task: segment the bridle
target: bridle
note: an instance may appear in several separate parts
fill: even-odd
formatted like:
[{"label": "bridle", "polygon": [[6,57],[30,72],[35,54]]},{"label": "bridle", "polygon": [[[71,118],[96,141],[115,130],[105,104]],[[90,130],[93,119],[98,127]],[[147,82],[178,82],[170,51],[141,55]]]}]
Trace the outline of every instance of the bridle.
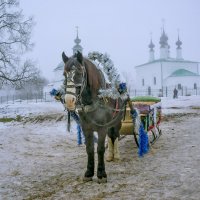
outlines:
[{"label": "bridle", "polygon": [[[80,70],[77,69],[77,65],[76,67],[74,63],[70,71],[65,71],[66,89],[66,94],[70,94],[75,96],[76,98],[76,104],[77,106],[81,106],[82,104],[82,94],[87,84],[87,75],[85,66],[83,65],[80,66]],[[76,83],[74,79],[74,76],[77,74],[75,73],[81,74],[81,81],[80,83]],[[74,89],[72,92],[71,89]]]}]

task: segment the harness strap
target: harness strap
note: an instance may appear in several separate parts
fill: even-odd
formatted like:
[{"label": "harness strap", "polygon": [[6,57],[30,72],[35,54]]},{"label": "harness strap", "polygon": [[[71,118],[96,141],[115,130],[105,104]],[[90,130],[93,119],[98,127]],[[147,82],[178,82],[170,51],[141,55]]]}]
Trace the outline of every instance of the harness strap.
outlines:
[{"label": "harness strap", "polygon": [[119,111],[119,102],[117,98],[116,102],[115,111],[113,114],[113,119]]},{"label": "harness strap", "polygon": [[68,91],[67,90],[66,94],[71,94],[75,96],[76,96],[76,93]]},{"label": "harness strap", "polygon": [[66,88],[75,88],[75,86],[73,85],[67,85]]}]

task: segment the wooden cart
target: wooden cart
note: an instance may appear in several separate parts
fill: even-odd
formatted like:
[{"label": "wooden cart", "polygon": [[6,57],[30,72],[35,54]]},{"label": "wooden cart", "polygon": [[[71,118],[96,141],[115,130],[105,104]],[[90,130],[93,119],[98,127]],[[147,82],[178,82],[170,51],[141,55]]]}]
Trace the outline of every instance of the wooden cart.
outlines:
[{"label": "wooden cart", "polygon": [[[159,98],[147,96],[139,96],[137,97],[131,98],[131,102],[133,106],[133,108],[137,108],[139,112],[140,120],[142,123],[144,128],[148,135],[150,144],[152,144],[158,139],[161,134],[162,133],[160,128],[161,116],[161,99]],[[135,127],[135,122],[131,115],[130,110],[130,108],[127,104],[126,113],[124,118],[122,121],[122,126],[120,130],[120,135],[134,135],[134,138],[137,145],[139,148],[138,133]]]}]

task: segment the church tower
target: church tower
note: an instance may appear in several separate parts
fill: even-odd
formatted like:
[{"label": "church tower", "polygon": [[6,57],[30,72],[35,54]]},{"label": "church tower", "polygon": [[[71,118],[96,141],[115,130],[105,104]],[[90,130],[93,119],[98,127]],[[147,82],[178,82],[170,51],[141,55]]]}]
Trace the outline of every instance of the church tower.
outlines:
[{"label": "church tower", "polygon": [[150,62],[154,61],[155,57],[154,56],[154,48],[155,46],[152,41],[152,37],[150,43],[148,46],[150,48],[149,53],[149,62]]},{"label": "church tower", "polygon": [[82,53],[83,49],[81,45],[80,46],[81,40],[80,38],[79,40],[78,31],[78,27],[76,27],[77,29],[77,35],[75,41],[74,39],[75,44],[73,48],[73,54],[77,53],[78,51]]},{"label": "church tower", "polygon": [[179,33],[178,35],[178,39],[176,43],[177,46],[176,51],[176,59],[179,60],[183,60],[182,55],[182,48],[181,47],[182,43],[179,38]]},{"label": "church tower", "polygon": [[160,38],[160,43],[159,41],[160,45],[160,59],[167,59],[169,56],[169,51],[168,38],[164,30],[164,27],[162,33],[162,34]]}]

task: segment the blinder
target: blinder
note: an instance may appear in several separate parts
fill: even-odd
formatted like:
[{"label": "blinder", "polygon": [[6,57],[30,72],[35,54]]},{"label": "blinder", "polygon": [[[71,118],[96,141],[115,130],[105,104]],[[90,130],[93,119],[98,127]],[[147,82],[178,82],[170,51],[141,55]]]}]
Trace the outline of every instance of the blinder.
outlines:
[{"label": "blinder", "polygon": [[66,107],[70,110],[75,110],[76,105],[80,105],[82,104],[81,99],[81,95],[85,87],[86,83],[86,76],[85,67],[83,66],[80,67],[82,68],[79,68],[74,65],[73,65],[70,71],[66,72],[66,77],[65,75],[66,81],[66,96],[65,94]]}]

